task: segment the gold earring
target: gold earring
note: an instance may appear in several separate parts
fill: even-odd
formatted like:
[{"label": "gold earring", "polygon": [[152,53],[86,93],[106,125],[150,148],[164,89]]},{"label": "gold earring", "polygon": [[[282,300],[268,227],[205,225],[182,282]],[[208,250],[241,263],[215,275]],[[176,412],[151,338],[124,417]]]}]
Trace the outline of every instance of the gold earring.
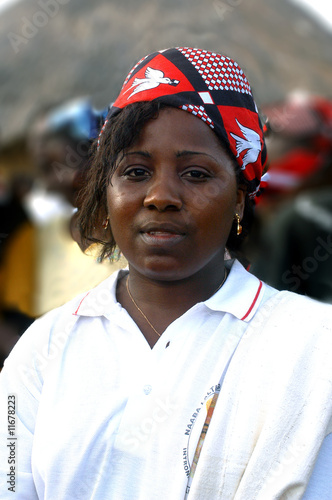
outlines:
[{"label": "gold earring", "polygon": [[109,217],[108,217],[105,219],[104,220],[102,224],[103,229],[106,230],[107,230],[109,223]]},{"label": "gold earring", "polygon": [[237,236],[239,236],[242,232],[242,225],[240,224],[240,220],[241,220],[239,215],[237,212],[234,217],[235,221],[236,219],[237,227]]}]

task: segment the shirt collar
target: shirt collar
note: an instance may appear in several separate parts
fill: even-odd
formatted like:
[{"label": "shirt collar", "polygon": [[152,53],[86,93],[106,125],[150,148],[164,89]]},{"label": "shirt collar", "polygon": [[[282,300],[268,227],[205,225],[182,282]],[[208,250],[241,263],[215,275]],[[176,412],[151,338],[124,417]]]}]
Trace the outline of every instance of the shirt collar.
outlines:
[{"label": "shirt collar", "polygon": [[118,310],[122,306],[117,302],[116,295],[116,290],[118,278],[129,271],[126,269],[120,269],[107,278],[94,288],[84,295],[76,306],[73,314],[77,316],[85,316],[94,317],[101,316],[110,317],[116,308]]},{"label": "shirt collar", "polygon": [[[237,260],[227,262],[226,267],[231,270],[223,286],[209,299],[202,303],[211,310],[229,313],[244,321],[249,321],[255,313],[263,297],[265,286],[259,279],[247,272]],[[110,318],[115,309],[122,308],[116,299],[116,289],[118,278],[129,271],[126,269],[122,269],[117,271],[92,290],[83,296],[73,312],[74,315],[92,317],[103,316]]]},{"label": "shirt collar", "polygon": [[260,304],[264,294],[265,287],[264,283],[250,273],[241,265],[239,261],[235,260],[226,262],[226,268],[230,269],[229,274],[223,286],[214,295],[204,302],[205,306],[214,311],[221,311],[232,314],[239,319],[247,322],[252,318]]}]

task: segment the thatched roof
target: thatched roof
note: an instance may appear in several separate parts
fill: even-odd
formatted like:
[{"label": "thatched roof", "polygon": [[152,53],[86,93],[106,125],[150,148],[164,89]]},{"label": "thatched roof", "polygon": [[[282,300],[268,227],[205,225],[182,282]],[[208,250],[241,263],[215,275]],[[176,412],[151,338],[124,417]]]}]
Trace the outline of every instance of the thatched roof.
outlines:
[{"label": "thatched roof", "polygon": [[259,104],[281,98],[292,89],[298,88],[329,95],[332,81],[331,72],[332,55],[331,46],[332,36],[287,0],[123,0],[119,1],[93,0],[24,0],[2,13],[0,32],[0,73],[1,91],[0,114],[0,137],[2,145],[24,134],[28,127],[30,114],[47,104],[62,101],[73,97],[91,95],[96,107],[103,107],[115,97],[128,70],[142,56],[157,49],[173,46],[188,45],[223,52],[235,58],[244,68],[253,86]]}]

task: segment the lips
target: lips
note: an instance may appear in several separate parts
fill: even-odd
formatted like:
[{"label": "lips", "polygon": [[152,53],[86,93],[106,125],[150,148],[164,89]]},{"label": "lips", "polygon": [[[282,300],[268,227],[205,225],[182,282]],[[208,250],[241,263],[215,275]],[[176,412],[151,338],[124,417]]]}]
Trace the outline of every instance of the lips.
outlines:
[{"label": "lips", "polygon": [[151,245],[172,245],[177,243],[181,241],[185,238],[185,231],[180,227],[176,225],[168,223],[150,223],[145,225],[141,228],[140,233],[142,237],[145,242]]},{"label": "lips", "polygon": [[173,223],[167,222],[150,222],[141,226],[140,231],[142,233],[166,233],[178,235],[184,235],[185,233],[185,229],[179,225]]},{"label": "lips", "polygon": [[176,233],[169,231],[154,230],[154,231],[145,232],[145,234],[147,234],[151,236],[165,236],[165,237],[169,236],[173,236],[179,233]]}]

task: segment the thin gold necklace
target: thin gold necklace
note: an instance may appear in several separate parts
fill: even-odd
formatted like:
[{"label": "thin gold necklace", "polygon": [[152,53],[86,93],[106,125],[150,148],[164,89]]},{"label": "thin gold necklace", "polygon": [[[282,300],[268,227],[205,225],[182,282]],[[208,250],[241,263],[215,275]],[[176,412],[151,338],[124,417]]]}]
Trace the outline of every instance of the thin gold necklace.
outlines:
[{"label": "thin gold necklace", "polygon": [[[158,338],[160,338],[161,334],[155,328],[144,313],[137,304],[132,295],[129,288],[129,273],[127,276],[126,283],[126,287],[128,294],[129,297],[136,308],[140,313],[155,333],[157,334]],[[226,280],[227,276],[227,273],[225,268],[223,279],[221,283],[211,296],[215,294],[223,285]]]}]

